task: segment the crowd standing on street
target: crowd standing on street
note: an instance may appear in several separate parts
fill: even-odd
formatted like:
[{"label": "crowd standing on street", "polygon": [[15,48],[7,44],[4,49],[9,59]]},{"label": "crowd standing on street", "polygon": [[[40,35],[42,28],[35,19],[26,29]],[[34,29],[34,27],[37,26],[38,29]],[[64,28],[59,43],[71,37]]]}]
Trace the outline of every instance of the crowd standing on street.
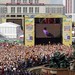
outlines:
[{"label": "crowd standing on street", "polygon": [[1,73],[0,75],[2,74],[3,75],[21,75],[21,73],[23,73],[22,75],[37,75],[39,74],[34,74],[30,72],[29,73],[26,69],[31,67],[38,66],[46,64],[48,64],[49,61],[51,56],[53,56],[53,53],[57,51],[60,51],[58,52],[63,53],[67,55],[68,57],[72,55],[72,53],[74,50],[71,46],[67,46],[60,44],[54,44],[50,45],[52,44],[45,45],[41,45],[29,46],[25,46],[21,44],[6,43],[6,42],[4,43],[0,43],[0,73]]}]

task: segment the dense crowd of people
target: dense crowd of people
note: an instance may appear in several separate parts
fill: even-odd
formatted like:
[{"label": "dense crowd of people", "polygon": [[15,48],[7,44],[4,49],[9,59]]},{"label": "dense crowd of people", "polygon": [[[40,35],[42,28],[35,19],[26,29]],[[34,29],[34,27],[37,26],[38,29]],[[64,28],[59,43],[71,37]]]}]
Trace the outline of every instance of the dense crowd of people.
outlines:
[{"label": "dense crowd of people", "polygon": [[[53,56],[54,52],[59,51],[61,53],[63,53],[67,55],[68,57],[72,55],[72,52],[75,50],[71,47],[73,46],[67,46],[60,44],[54,44],[50,45],[52,44],[44,45],[38,45],[32,46],[28,47],[30,46],[25,46],[20,44],[8,43],[4,42],[6,43],[0,43],[0,72],[1,70],[0,74],[1,73],[5,75],[23,75],[27,73],[30,75],[35,75],[37,74],[33,74],[27,71],[27,67],[28,68],[41,65],[48,64],[49,61],[51,56]],[[22,73],[24,74],[20,74],[21,73]]]}]

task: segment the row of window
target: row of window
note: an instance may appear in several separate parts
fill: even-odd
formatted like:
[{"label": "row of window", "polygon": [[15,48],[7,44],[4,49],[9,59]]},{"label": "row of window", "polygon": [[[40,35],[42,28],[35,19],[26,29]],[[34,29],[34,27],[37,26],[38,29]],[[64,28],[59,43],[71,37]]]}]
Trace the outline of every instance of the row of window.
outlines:
[{"label": "row of window", "polygon": [[[8,9],[12,12],[10,13],[39,13],[39,8],[41,7],[34,7],[36,8],[32,7],[16,7],[18,8],[14,7],[11,7],[11,9]],[[46,13],[57,13],[64,14],[64,9],[62,8],[54,8],[46,7],[45,12]],[[3,13],[5,14],[9,12],[6,11],[8,10],[7,7],[0,7],[0,13],[4,14]]]},{"label": "row of window", "polygon": [[[15,13],[16,9],[15,7],[11,7],[11,13]],[[28,8],[27,7],[23,7],[23,13],[27,13],[28,11],[27,12]],[[21,7],[17,7],[17,13],[21,13]],[[33,13],[33,7],[29,7],[29,13]],[[39,7],[35,7],[35,13],[39,13]]]},{"label": "row of window", "polygon": [[7,7],[0,7],[0,13],[7,13]]},{"label": "row of window", "polygon": [[46,13],[62,13],[63,15],[64,11],[63,8],[54,8],[46,7]]},{"label": "row of window", "polygon": [[11,0],[11,3],[39,3],[39,0],[33,0],[35,1],[31,0]]},{"label": "row of window", "polygon": [[[7,12],[7,7],[0,7],[0,13],[2,13],[6,14]],[[16,8],[15,7],[11,7],[11,13],[16,13],[15,10],[16,12]],[[28,10],[27,12],[28,8],[27,7],[23,7],[23,14],[24,13],[28,13]],[[17,7],[17,13],[21,13],[21,9],[22,9],[21,7]],[[33,13],[33,7],[29,7],[29,13]],[[35,7],[35,13],[39,13],[39,7]]]}]

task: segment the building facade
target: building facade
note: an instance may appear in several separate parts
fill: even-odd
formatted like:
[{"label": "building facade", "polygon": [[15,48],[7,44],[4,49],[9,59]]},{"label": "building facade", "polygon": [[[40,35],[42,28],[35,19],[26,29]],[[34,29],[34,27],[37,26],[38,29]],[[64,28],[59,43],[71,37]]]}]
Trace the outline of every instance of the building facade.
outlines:
[{"label": "building facade", "polygon": [[72,0],[66,0],[66,13],[67,13],[71,14],[72,12]]},{"label": "building facade", "polygon": [[66,13],[64,13],[68,16],[72,16],[72,21],[75,22],[75,0],[66,0],[65,3],[65,7]]},{"label": "building facade", "polygon": [[6,18],[6,19],[10,18],[14,18],[15,16],[16,20],[18,16],[19,17],[23,18],[23,16],[28,15],[34,15],[42,13],[47,14],[47,13],[54,14],[64,14],[64,6],[61,4],[51,4],[50,5],[49,0],[0,0],[0,23],[2,23],[2,18]]}]

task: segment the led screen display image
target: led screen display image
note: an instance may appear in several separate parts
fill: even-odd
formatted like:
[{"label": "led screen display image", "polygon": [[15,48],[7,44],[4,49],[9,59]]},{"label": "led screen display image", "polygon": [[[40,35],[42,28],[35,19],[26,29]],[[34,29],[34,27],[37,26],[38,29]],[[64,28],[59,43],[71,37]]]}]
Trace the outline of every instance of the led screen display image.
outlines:
[{"label": "led screen display image", "polygon": [[35,21],[36,24],[35,28],[35,32],[36,38],[57,38],[61,37],[62,33],[60,32],[62,31],[61,26],[62,28],[61,21],[63,19],[57,18],[36,18]]}]

